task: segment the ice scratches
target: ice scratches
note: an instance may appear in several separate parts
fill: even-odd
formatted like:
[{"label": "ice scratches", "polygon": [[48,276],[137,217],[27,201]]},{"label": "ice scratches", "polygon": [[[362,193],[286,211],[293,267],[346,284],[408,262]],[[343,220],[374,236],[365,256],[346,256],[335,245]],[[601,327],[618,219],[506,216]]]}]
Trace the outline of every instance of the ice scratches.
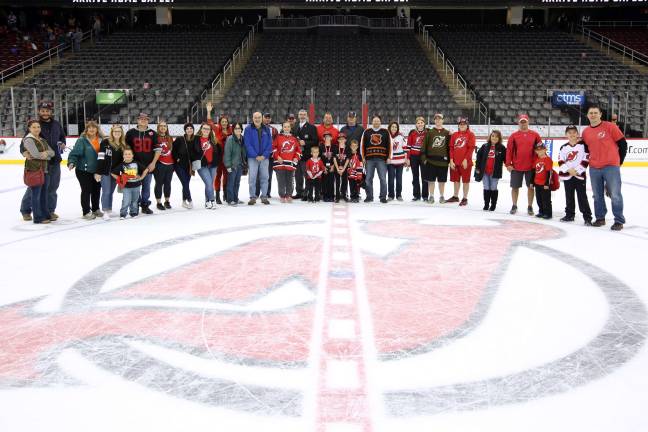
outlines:
[{"label": "ice scratches", "polygon": [[79,353],[99,367],[125,379],[148,389],[197,403],[264,415],[300,416],[302,412],[302,395],[299,391],[251,385],[243,385],[235,381],[202,376],[193,372],[177,368],[157,360],[134,348],[128,343],[133,338],[117,337],[105,337],[92,340],[92,343],[79,344],[74,347]]},{"label": "ice scratches", "polygon": [[542,245],[527,242],[525,246],[542,253],[548,254],[557,259],[572,263],[599,286],[608,300],[610,311],[608,319],[600,334],[579,350],[560,359],[523,372],[486,380],[435,387],[411,391],[396,391],[384,393],[384,397],[388,413],[393,416],[409,416],[439,414],[448,411],[475,410],[500,405],[523,402],[564,392],[610,374],[627,362],[638,353],[644,344],[648,331],[648,314],[644,304],[631,288],[611,274],[587,262]]}]

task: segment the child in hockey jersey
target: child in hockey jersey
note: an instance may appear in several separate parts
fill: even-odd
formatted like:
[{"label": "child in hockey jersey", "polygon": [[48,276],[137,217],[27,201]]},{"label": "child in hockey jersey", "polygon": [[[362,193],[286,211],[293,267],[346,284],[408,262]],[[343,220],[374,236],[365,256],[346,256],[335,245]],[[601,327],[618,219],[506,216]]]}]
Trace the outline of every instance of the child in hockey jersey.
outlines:
[{"label": "child in hockey jersey", "polygon": [[498,199],[498,181],[502,178],[503,166],[506,156],[506,148],[502,143],[502,133],[498,130],[494,130],[490,133],[488,141],[478,150],[475,166],[475,182],[483,181],[484,211],[495,211]]},{"label": "child in hockey jersey", "polygon": [[402,179],[404,167],[409,166],[409,162],[407,152],[407,139],[400,133],[398,122],[391,122],[388,127],[391,138],[392,146],[392,156],[387,165],[388,175],[388,200],[394,200],[395,197],[398,201],[403,201],[402,194]]},{"label": "child in hockey jersey", "polygon": [[307,198],[309,202],[316,202],[320,201],[322,185],[322,177],[326,169],[324,163],[319,157],[319,148],[314,146],[310,148],[312,157],[306,162],[306,174]]},{"label": "child in hockey jersey", "polygon": [[335,169],[334,164],[334,157],[337,152],[337,145],[333,144],[332,134],[329,132],[324,132],[323,138],[324,142],[320,146],[320,151],[321,159],[325,167],[325,171],[322,175],[322,197],[324,202],[333,202],[334,198],[334,173]]},{"label": "child in hockey jersey", "polygon": [[338,203],[342,199],[346,202],[348,202],[347,191],[348,177],[346,171],[349,163],[348,148],[346,145],[346,136],[344,133],[340,133],[338,137],[338,143],[337,150],[334,156],[335,196],[335,202]]},{"label": "child in hockey jersey", "polygon": [[360,198],[359,192],[363,181],[363,162],[359,152],[359,144],[357,140],[353,139],[350,143],[350,153],[347,171],[351,201],[353,203],[358,203]]},{"label": "child in hockey jersey", "polygon": [[293,179],[296,168],[301,156],[301,149],[299,141],[296,137],[291,134],[291,122],[285,121],[282,126],[282,132],[275,137],[273,144],[273,153],[272,151],[273,165],[277,179],[280,199],[282,203],[292,202],[293,183]]},{"label": "child in hockey jersey", "polygon": [[112,170],[111,175],[117,182],[123,194],[122,205],[120,211],[120,219],[125,219],[128,212],[132,218],[138,217],[138,201],[140,197],[140,192],[142,180],[148,173],[148,168],[144,168],[142,164],[134,160],[134,152],[130,147],[126,147],[123,151],[123,162],[119,164]]},{"label": "child in hockey jersey", "polygon": [[534,181],[536,197],[537,203],[539,207],[539,211],[536,217],[547,219],[552,219],[552,211],[551,192],[550,188],[553,164],[552,160],[547,153],[545,144],[541,141],[534,145],[535,154],[534,161],[535,172]]},{"label": "child in hockey jersey", "polygon": [[587,197],[586,188],[586,170],[589,164],[589,157],[588,150],[584,143],[580,140],[577,126],[571,125],[567,127],[565,132],[569,142],[561,146],[558,161],[559,167],[558,169],[560,178],[565,186],[566,202],[565,216],[560,220],[563,222],[570,222],[574,221],[575,215],[575,202],[574,195],[577,195],[579,209],[582,213],[585,225],[591,226],[592,214]]}]

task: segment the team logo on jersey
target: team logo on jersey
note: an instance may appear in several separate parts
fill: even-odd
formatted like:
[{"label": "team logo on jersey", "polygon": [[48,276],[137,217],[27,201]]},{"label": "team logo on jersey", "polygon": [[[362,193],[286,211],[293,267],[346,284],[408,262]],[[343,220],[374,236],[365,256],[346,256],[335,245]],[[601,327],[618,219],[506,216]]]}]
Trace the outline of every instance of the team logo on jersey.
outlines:
[{"label": "team logo on jersey", "polygon": [[432,147],[435,148],[443,147],[444,146],[446,141],[446,137],[444,136],[435,136],[432,142]]},{"label": "team logo on jersey", "polygon": [[380,145],[382,142],[382,135],[380,134],[371,134],[371,144],[376,145]]},{"label": "team logo on jersey", "polygon": [[576,160],[576,159],[578,155],[578,151],[569,151],[569,152],[566,156],[566,161],[572,161]]},{"label": "team logo on jersey", "polygon": [[294,150],[294,145],[290,140],[286,140],[282,142],[281,147],[281,153],[286,153],[295,151]]},{"label": "team logo on jersey", "polygon": [[604,139],[606,136],[606,131],[599,131],[597,135],[599,139]]},{"label": "team logo on jersey", "polygon": [[488,158],[495,158],[495,151],[494,149],[490,149],[488,153]]},{"label": "team logo on jersey", "polygon": [[541,162],[537,162],[539,163],[536,163],[536,168],[535,170],[536,174],[539,174],[545,171],[545,164]]},{"label": "team logo on jersey", "polygon": [[454,147],[457,148],[462,148],[466,146],[467,141],[466,137],[462,136],[460,136],[455,140]]},{"label": "team logo on jersey", "polygon": [[[319,274],[318,264],[324,240],[315,234],[323,225],[308,221],[301,224],[272,224],[196,233],[129,250],[83,275],[65,294],[54,312],[38,312],[37,300],[0,306],[0,388],[10,392],[12,388],[83,385],[83,379],[61,365],[63,357],[70,355],[101,371],[155,392],[201,404],[250,413],[256,415],[299,417],[304,414],[304,389],[298,384],[263,377],[307,369]],[[517,249],[525,248],[571,267],[575,275],[583,271],[601,288],[610,308],[605,325],[582,346],[557,358],[496,375],[475,375],[467,382],[432,384],[423,380],[414,388],[389,387],[382,395],[388,417],[403,417],[432,415],[458,409],[474,410],[521,402],[568,391],[610,374],[633,358],[642,348],[648,331],[648,315],[644,304],[631,288],[603,269],[540,243],[561,236],[561,230],[550,226],[525,222],[500,221],[488,226],[433,225],[416,219],[366,222],[360,228],[365,236],[379,239],[380,249],[366,248],[362,255],[365,282],[371,293],[368,299],[379,364],[412,374],[413,360],[429,361],[419,356],[466,337],[483,322]],[[457,238],[468,238],[477,245],[488,244],[488,254],[478,247],[457,252]],[[243,385],[227,374],[247,366],[253,371]],[[446,260],[430,259],[431,249],[440,256],[454,256],[451,269]],[[425,263],[425,271],[412,271],[412,263]],[[168,266],[165,271],[150,267],[154,262]],[[395,302],[394,287],[400,287]]]}]

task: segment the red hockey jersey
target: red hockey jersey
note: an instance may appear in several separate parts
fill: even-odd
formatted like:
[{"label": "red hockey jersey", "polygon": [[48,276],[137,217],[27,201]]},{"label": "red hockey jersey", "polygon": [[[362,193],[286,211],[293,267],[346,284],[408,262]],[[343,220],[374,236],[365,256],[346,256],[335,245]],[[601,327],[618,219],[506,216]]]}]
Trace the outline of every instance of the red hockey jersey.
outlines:
[{"label": "red hockey jersey", "polygon": [[[297,164],[301,156],[301,149],[299,141],[294,135],[286,135],[282,134],[277,135],[273,142],[273,150],[272,154],[273,162],[273,168],[276,170],[287,170],[292,171],[296,170]],[[282,158],[281,162],[277,159]]]},{"label": "red hockey jersey", "polygon": [[325,168],[324,164],[321,159],[317,158],[317,159],[310,158],[307,162],[306,167],[306,173],[309,179],[315,179],[319,178],[323,175]]}]

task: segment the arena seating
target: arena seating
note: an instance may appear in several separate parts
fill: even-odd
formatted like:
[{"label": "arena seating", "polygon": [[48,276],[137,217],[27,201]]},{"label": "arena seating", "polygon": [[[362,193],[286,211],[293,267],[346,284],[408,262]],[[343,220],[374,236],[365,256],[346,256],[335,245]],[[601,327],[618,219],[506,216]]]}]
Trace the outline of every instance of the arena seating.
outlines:
[{"label": "arena seating", "polygon": [[648,56],[648,27],[640,28],[629,27],[625,28],[604,28],[592,27],[591,30],[609,38],[634,50],[642,53]]},{"label": "arena seating", "polygon": [[[37,99],[53,98],[55,90],[59,96],[67,92],[68,108],[72,109],[72,101],[90,102],[94,99],[95,89],[135,89],[129,106],[104,108],[102,120],[126,122],[130,113],[131,122],[140,111],[147,111],[153,117],[161,116],[174,123],[185,123],[188,109],[230,57],[246,33],[246,29],[216,31],[210,30],[188,32],[184,31],[169,31],[125,32],[115,33],[93,48],[89,48],[25,82],[22,89],[15,89],[17,120],[20,129],[34,112],[34,87],[37,91]],[[12,128],[11,102],[8,90],[0,93],[0,135],[10,135]],[[150,89],[143,89],[143,83],[150,83]]]},{"label": "arena seating", "polygon": [[551,119],[552,124],[567,123],[578,119],[565,113],[553,108],[547,97],[547,89],[569,90],[574,89],[585,89],[589,101],[605,103],[610,95],[616,95],[617,105],[629,95],[627,125],[634,130],[642,130],[648,87],[648,77],[629,67],[578,41],[569,34],[556,31],[519,29],[443,28],[432,30],[431,34],[464,77],[489,106],[492,111],[491,117],[504,123],[515,123],[515,116],[521,112],[527,112],[536,124],[546,124]]},{"label": "arena seating", "polygon": [[[345,122],[347,110],[361,111],[363,88],[368,90],[369,113],[381,113],[384,122],[400,118],[401,123],[414,123],[416,116],[442,112],[449,118],[460,116],[462,112],[438,76],[412,33],[377,33],[352,35],[272,32],[265,32],[246,66],[230,89],[217,109],[245,120],[247,114],[255,110],[270,111],[276,119],[282,119],[288,113],[307,108],[311,99],[306,92],[313,87],[315,93],[316,121],[320,121],[325,111],[332,111],[334,121]],[[427,90],[433,91],[428,102]]]}]

